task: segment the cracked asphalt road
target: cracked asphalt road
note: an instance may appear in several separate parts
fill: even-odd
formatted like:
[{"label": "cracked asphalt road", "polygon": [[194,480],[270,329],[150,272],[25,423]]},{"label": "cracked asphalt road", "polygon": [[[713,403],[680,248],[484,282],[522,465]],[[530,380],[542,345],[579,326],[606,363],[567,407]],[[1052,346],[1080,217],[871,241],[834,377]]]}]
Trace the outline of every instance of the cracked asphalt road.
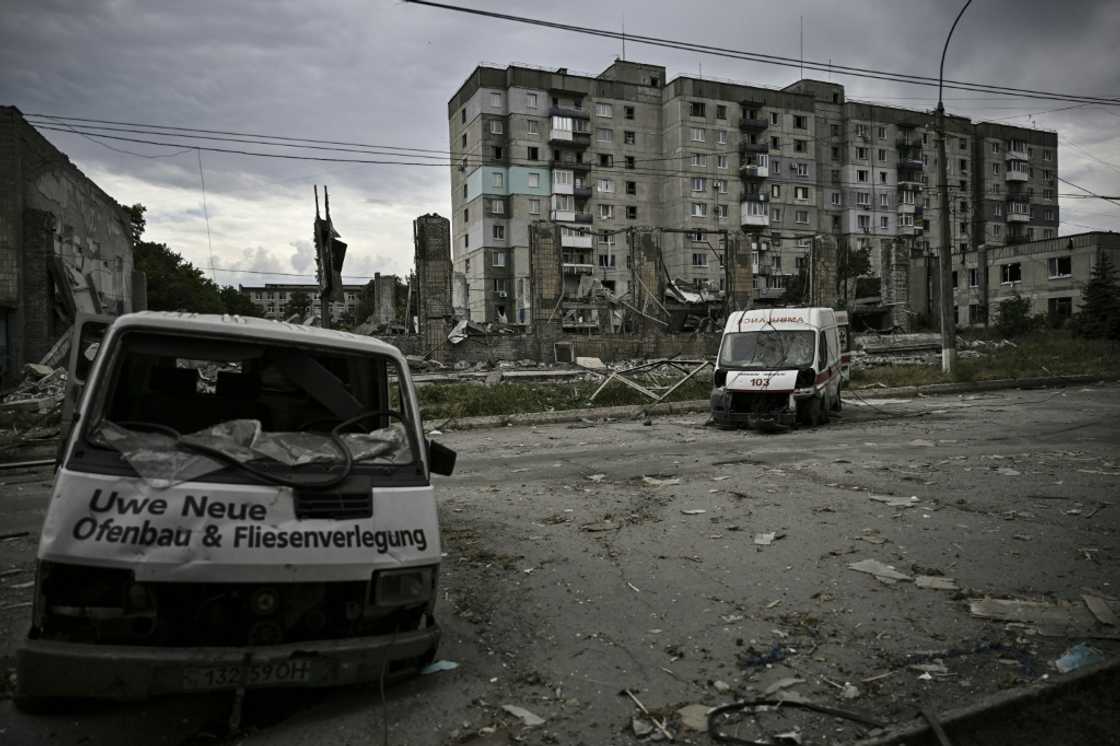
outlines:
[{"label": "cracked asphalt road", "polygon": [[[832,705],[858,709],[885,723],[909,719],[923,701],[942,711],[1010,687],[1058,675],[1051,662],[1077,639],[1037,635],[1031,628],[970,616],[967,599],[986,595],[1079,603],[1081,592],[1117,597],[1120,512],[1120,386],[1111,385],[898,400],[848,401],[843,416],[824,428],[772,435],[715,430],[697,415],[633,421],[448,433],[439,439],[460,452],[459,473],[437,483],[445,548],[438,613],[446,633],[439,656],[460,663],[456,670],[408,680],[387,689],[384,709],[376,686],[322,692],[252,693],[246,701],[247,733],[237,742],[281,744],[379,744],[387,711],[389,744],[507,743],[630,744],[635,704],[618,692],[628,687],[649,709],[670,714],[683,704],[720,704],[800,679],[786,689]],[[82,708],[76,715],[28,718],[0,701],[0,738],[16,743],[210,742],[228,715],[228,695]],[[799,729],[806,743],[850,743],[868,731],[863,726],[793,711],[737,725],[743,737]],[[907,574],[951,577],[960,590],[932,590],[905,581],[889,585],[847,566],[871,558]],[[36,526],[48,489],[32,482],[0,501],[6,522]],[[30,567],[33,541],[0,541],[0,567]],[[25,621],[26,608],[0,612],[7,656]],[[531,730],[500,708],[505,704],[523,706],[547,721]],[[0,581],[0,607],[22,599],[7,577]],[[708,743],[710,737],[671,725],[683,742]],[[1112,657],[1120,650],[1117,640],[1091,639],[1090,643]],[[854,700],[841,698],[848,683],[859,690]],[[756,544],[756,534],[771,534],[771,544]]]}]

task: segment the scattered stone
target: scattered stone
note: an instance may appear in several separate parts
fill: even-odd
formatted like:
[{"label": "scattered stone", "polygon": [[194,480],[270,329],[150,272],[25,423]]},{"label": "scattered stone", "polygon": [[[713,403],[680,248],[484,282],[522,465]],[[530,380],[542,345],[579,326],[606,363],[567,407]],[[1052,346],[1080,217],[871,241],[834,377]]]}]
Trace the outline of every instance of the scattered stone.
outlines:
[{"label": "scattered stone", "polygon": [[894,569],[893,566],[887,565],[875,559],[866,559],[848,565],[849,569],[873,575],[878,579],[892,582],[903,581],[911,581],[911,577]]},{"label": "scattered stone", "polygon": [[920,588],[939,590],[959,590],[953,578],[924,575],[919,575],[914,578],[915,585]]},{"label": "scattered stone", "polygon": [[686,729],[698,732],[707,732],[708,728],[708,713],[710,708],[701,704],[689,704],[677,710],[682,726]]},{"label": "scattered stone", "polygon": [[538,716],[526,709],[515,705],[507,705],[502,705],[502,709],[511,715],[520,719],[525,726],[530,728],[539,726],[544,724],[546,720]]}]

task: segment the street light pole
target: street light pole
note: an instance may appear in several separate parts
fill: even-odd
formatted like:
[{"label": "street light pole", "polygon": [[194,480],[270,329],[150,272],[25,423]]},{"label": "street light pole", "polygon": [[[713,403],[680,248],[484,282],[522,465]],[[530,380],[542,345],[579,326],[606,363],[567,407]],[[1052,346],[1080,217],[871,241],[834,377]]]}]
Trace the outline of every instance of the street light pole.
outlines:
[{"label": "street light pole", "polygon": [[950,232],[948,175],[945,120],[945,112],[942,95],[945,58],[952,34],[972,0],[966,0],[955,20],[945,41],[939,68],[939,98],[937,108],[937,122],[939,138],[939,207],[941,242],[939,253],[940,301],[940,318],[942,349],[942,372],[952,374],[956,367],[955,317],[953,303],[952,270],[952,241]]}]

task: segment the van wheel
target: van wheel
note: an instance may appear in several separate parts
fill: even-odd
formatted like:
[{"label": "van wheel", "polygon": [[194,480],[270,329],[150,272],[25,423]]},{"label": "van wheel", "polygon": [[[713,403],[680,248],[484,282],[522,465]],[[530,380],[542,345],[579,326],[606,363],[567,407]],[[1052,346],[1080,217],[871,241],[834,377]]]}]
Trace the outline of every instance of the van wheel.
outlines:
[{"label": "van wheel", "polygon": [[816,427],[820,425],[822,420],[822,406],[821,399],[814,398],[809,400],[798,403],[798,417],[799,423],[811,427]]},{"label": "van wheel", "polygon": [[40,697],[24,695],[15,695],[12,699],[13,704],[19,712],[30,715],[64,714],[66,710],[66,704],[72,700],[56,697]]}]

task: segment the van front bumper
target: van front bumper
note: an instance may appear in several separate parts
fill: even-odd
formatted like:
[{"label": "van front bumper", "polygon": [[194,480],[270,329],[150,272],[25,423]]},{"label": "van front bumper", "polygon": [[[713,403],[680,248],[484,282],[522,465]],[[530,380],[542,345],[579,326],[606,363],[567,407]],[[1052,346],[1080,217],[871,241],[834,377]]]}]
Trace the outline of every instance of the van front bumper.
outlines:
[{"label": "van front bumper", "polygon": [[381,636],[250,647],[151,647],[75,643],[28,639],[16,653],[17,695],[28,697],[80,697],[118,699],[141,699],[152,695],[241,688],[339,686],[378,679],[387,667],[389,677],[417,667],[434,654],[440,640],[440,628],[434,624],[428,628]]},{"label": "van front bumper", "polygon": [[[711,417],[716,424],[723,427],[745,427],[755,428],[772,426],[793,427],[797,420],[796,410],[790,406],[790,394],[786,392],[775,393],[769,392],[734,392],[721,388],[713,389],[710,400],[711,408]],[[766,403],[761,405],[761,399],[736,405],[736,394],[742,397],[766,397]]]}]

